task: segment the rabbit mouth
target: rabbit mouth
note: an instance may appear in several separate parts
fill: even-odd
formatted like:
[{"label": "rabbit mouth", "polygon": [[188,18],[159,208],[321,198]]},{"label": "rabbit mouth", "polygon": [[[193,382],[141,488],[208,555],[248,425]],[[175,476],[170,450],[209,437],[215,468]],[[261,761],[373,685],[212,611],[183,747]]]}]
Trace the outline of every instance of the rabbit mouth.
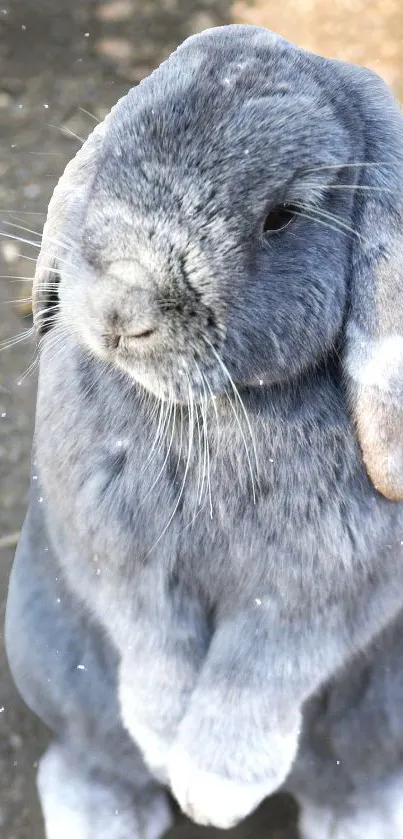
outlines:
[{"label": "rabbit mouth", "polygon": [[87,322],[85,330],[79,329],[80,344],[93,356],[124,373],[135,383],[162,400],[187,405],[190,401],[202,403],[215,398],[229,388],[228,377],[218,348],[207,339],[204,346],[187,348],[185,339],[180,350],[161,345],[159,338],[152,329],[143,330],[139,333],[119,335],[91,328]]},{"label": "rabbit mouth", "polygon": [[215,362],[211,365],[203,365],[194,359],[172,358],[171,363],[159,364],[141,363],[131,360],[129,356],[123,356],[115,359],[115,364],[132,379],[146,390],[156,396],[163,401],[170,401],[182,405],[188,405],[192,403],[205,403],[215,399],[225,391],[226,385],[223,373]]}]

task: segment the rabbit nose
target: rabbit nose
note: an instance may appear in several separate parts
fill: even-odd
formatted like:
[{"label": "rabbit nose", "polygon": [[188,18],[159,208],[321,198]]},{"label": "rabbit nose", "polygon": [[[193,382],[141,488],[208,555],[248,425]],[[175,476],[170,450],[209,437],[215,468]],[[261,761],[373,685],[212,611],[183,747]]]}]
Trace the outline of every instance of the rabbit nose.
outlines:
[{"label": "rabbit nose", "polygon": [[149,328],[140,329],[137,331],[128,332],[124,331],[115,331],[107,335],[106,338],[108,346],[112,349],[117,349],[123,339],[136,341],[140,341],[140,339],[147,339],[152,337],[157,331],[156,327],[151,327]]},{"label": "rabbit nose", "polygon": [[117,310],[113,310],[109,313],[108,320],[108,328],[106,336],[108,345],[113,349],[117,349],[123,339],[127,342],[143,343],[156,334],[157,330],[157,326],[155,318],[148,315],[135,317],[133,322],[132,318],[124,319]]},{"label": "rabbit nose", "polygon": [[95,304],[102,313],[102,318],[107,339],[110,347],[117,349],[120,345],[145,348],[150,339],[155,338],[160,326],[160,313],[156,297],[156,285],[153,277],[140,263],[133,261],[120,260],[115,262],[111,265],[105,278],[99,289]]}]

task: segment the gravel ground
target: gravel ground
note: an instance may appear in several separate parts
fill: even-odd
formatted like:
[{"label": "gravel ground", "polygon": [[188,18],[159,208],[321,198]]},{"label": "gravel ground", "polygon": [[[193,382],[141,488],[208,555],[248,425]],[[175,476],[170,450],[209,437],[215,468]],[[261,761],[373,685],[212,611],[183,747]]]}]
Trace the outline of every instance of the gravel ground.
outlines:
[{"label": "gravel ground", "polygon": [[[52,188],[65,164],[94,125],[94,118],[101,119],[120,95],[142,78],[189,33],[229,20],[227,2],[200,0],[111,0],[101,3],[85,0],[13,0],[0,9],[0,262],[0,343],[31,329],[29,297],[37,247],[14,241],[12,235],[36,239],[32,232],[16,230],[13,223],[40,232]],[[36,370],[29,370],[35,356],[33,335],[0,353],[0,630],[2,626],[7,582],[15,544],[27,502],[29,459],[34,417]],[[35,790],[35,766],[48,740],[48,732],[20,701],[8,673],[3,647],[0,645],[0,836],[4,839],[44,839],[43,827]],[[294,810],[289,801],[279,797],[229,836],[291,839]],[[181,820],[171,835],[172,839],[218,838],[218,831],[200,829]]]}]

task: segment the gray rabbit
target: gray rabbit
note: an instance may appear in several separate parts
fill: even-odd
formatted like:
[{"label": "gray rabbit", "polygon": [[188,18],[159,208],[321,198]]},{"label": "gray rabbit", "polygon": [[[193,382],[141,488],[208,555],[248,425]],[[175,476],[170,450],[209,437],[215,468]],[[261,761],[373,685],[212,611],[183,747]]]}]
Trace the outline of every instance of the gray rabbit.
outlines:
[{"label": "gray rabbit", "polygon": [[183,810],[197,822],[227,828],[246,816],[264,797],[281,788],[293,793],[301,805],[300,828],[303,839],[403,839],[403,414],[403,122],[399,107],[382,81],[368,70],[309,54],[262,28],[230,25],[193,36],[112,110],[68,165],[50,204],[35,280],[34,319],[41,342],[41,360],[29,506],[11,577],[6,626],[8,653],[15,680],[28,705],[55,731],[56,739],[41,762],[38,779],[48,839],[159,839],[172,820],[165,786],[170,788]]}]

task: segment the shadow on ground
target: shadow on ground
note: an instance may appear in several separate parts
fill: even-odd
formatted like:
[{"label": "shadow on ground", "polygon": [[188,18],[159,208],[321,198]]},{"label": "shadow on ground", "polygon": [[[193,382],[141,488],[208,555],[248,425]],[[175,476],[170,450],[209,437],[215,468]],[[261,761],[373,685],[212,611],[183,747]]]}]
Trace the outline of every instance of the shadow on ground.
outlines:
[{"label": "shadow on ground", "polygon": [[[41,230],[49,197],[60,173],[96,120],[101,119],[118,98],[160,62],[178,43],[194,31],[229,21],[228,2],[217,0],[108,0],[102,3],[83,0],[13,0],[0,9],[0,230],[34,239],[33,232]],[[2,628],[7,581],[18,531],[21,525],[27,501],[29,458],[35,406],[35,370],[27,372],[34,358],[33,334],[0,355],[0,624]],[[35,793],[35,766],[47,742],[48,732],[20,701],[10,679],[2,646],[0,650],[0,835],[6,839],[43,839],[43,828]],[[32,277],[36,248],[0,235],[0,342],[30,329],[29,308],[30,280],[17,278]],[[280,796],[264,806],[251,820],[225,836],[243,838],[293,839],[294,805]],[[186,822],[179,822],[170,839],[212,839],[222,832],[197,828]],[[30,230],[19,231],[9,225],[18,224]]]}]

